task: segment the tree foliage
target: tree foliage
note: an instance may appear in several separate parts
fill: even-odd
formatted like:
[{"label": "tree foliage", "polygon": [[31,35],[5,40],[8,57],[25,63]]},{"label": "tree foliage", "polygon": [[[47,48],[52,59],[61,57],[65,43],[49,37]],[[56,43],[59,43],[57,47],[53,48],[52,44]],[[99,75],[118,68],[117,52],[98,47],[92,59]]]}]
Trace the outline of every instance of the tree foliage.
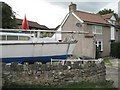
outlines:
[{"label": "tree foliage", "polygon": [[120,42],[115,42],[111,43],[111,56],[113,57],[120,58]]},{"label": "tree foliage", "polygon": [[1,14],[0,15],[3,15],[1,16],[2,18],[2,28],[11,29],[18,27],[17,26],[15,17],[15,13],[13,12],[11,7],[7,4],[4,2],[0,2],[0,10],[2,10],[0,13],[3,13]]},{"label": "tree foliage", "polygon": [[110,9],[106,9],[99,11],[98,14],[102,15],[112,13],[114,13],[114,10]]},{"label": "tree foliage", "polygon": [[117,16],[119,15],[113,12],[115,11],[110,9],[105,9],[100,11],[99,10],[98,14],[102,15],[111,13],[114,13],[115,18],[116,18],[116,22],[120,27],[120,17]]}]

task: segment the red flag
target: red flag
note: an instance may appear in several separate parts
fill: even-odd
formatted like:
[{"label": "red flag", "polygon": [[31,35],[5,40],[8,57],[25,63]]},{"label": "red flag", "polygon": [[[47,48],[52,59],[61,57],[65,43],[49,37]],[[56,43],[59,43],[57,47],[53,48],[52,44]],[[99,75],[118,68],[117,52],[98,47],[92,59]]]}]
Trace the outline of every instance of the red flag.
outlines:
[{"label": "red flag", "polygon": [[24,30],[29,29],[28,22],[26,18],[26,14],[22,23],[22,29],[26,29]]}]

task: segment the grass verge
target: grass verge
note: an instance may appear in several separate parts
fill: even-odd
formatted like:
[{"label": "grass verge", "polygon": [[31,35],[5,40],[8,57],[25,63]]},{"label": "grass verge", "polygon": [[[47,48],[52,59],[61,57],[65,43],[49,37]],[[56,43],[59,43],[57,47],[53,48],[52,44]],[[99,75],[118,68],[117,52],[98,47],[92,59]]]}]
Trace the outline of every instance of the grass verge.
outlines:
[{"label": "grass verge", "polygon": [[38,84],[23,84],[11,83],[10,85],[6,85],[2,87],[5,88],[114,88],[112,84],[113,83],[108,82],[104,83],[93,83],[81,82],[83,83],[79,82],[77,83],[71,83],[63,85],[59,85],[58,87],[58,85],[54,86],[46,86]]},{"label": "grass verge", "polygon": [[112,63],[110,62],[111,58],[107,57],[103,59],[105,64],[108,65],[112,66]]}]

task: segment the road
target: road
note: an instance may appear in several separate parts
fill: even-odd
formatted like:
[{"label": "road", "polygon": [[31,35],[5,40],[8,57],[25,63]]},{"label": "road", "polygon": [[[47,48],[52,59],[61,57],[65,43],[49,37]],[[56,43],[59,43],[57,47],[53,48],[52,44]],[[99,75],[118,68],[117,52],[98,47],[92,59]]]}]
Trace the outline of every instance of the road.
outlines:
[{"label": "road", "polygon": [[[118,82],[119,82],[119,79],[118,78],[120,77],[118,75],[120,75],[120,71],[117,71],[120,70],[120,67],[119,67],[118,62],[119,60],[118,59],[113,59],[109,61],[112,63],[112,66],[111,65],[106,65],[106,78],[107,80],[111,80],[115,82],[113,84],[116,88],[118,88]],[[118,69],[119,68],[119,69]],[[120,87],[119,88],[120,88]]]}]

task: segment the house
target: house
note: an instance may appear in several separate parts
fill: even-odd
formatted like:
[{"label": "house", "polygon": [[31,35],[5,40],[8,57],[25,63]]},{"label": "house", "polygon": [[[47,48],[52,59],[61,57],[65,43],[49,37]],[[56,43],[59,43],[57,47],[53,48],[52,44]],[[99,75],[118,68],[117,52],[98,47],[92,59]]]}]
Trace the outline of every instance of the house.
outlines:
[{"label": "house", "polygon": [[[48,30],[49,28],[44,25],[41,25],[36,22],[32,21],[28,21],[29,29],[35,29],[39,30],[37,29],[44,30]],[[19,28],[21,28],[23,20],[21,19],[16,19],[17,24]]]},{"label": "house", "polygon": [[117,21],[114,13],[112,13],[108,14],[102,15],[103,18],[110,23],[111,23],[111,41],[119,42],[120,40],[120,24],[119,26],[118,22],[115,21]]},{"label": "house", "polygon": [[[96,50],[97,48],[95,47],[99,47],[101,54],[101,56],[109,56],[110,52],[111,38],[111,24],[100,15],[98,14],[90,13],[77,10],[77,5],[72,3],[69,6],[69,12],[64,19],[59,28],[58,31],[81,31],[88,32],[88,34],[77,34],[73,36],[78,42],[77,43],[75,48],[73,52],[73,55],[77,57],[86,56],[90,57],[95,58],[96,54]],[[66,40],[68,40],[70,35],[71,34],[63,34],[62,36],[58,35],[59,39]]]},{"label": "house", "polygon": [[[47,27],[48,26],[38,24],[37,22],[32,21],[28,21],[29,29],[32,30],[30,29],[37,30],[52,30]],[[41,39],[43,37],[51,37],[53,34],[49,32],[41,32],[41,37],[40,35]],[[22,24],[23,20],[21,19],[16,19],[17,24],[19,29],[21,29]],[[35,32],[34,31],[34,33],[35,33]],[[37,35],[37,34],[36,33],[36,35]]]}]

